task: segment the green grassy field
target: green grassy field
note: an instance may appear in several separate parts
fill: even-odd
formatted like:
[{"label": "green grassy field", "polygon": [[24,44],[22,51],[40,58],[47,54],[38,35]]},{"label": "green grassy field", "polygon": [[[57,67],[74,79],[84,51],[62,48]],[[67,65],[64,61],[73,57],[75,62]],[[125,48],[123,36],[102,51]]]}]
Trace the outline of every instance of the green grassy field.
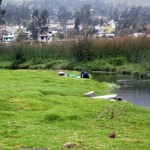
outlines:
[{"label": "green grassy field", "polygon": [[[108,83],[100,83],[89,79],[80,79],[69,77],[62,77],[58,76],[56,71],[40,70],[0,70],[0,150],[16,150],[32,148],[56,150],[62,150],[64,143],[71,141],[74,145],[72,149],[77,150],[142,150],[140,149],[146,150],[150,149],[150,135],[149,137],[150,129],[150,113],[149,109],[145,109],[126,102],[118,102],[120,101],[113,102],[106,100],[95,99],[83,97],[84,93],[94,90],[98,96],[112,92]],[[113,139],[108,138],[108,134],[115,132],[117,138]],[[74,72],[78,75],[79,75],[79,72]]]}]

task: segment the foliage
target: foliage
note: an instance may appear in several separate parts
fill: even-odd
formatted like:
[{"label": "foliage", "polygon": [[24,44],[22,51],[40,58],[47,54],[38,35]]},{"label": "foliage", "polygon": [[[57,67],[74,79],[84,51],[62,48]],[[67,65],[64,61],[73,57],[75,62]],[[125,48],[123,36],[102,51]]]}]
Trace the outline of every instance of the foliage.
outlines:
[{"label": "foliage", "polygon": [[25,52],[20,49],[20,47],[17,48],[17,46],[15,50],[14,53],[15,51],[14,56],[14,60],[12,64],[10,65],[10,69],[19,69],[19,65],[25,62],[26,61],[26,57]]},{"label": "foliage", "polygon": [[4,8],[3,10],[1,4],[2,6],[2,0],[0,0],[0,24],[4,24],[6,22],[3,20],[4,14],[5,16],[6,11]]},{"label": "foliage", "polygon": [[47,9],[45,9],[41,12],[40,17],[41,21],[41,25],[44,26],[46,25],[48,20],[49,14]]},{"label": "foliage", "polygon": [[[43,45],[35,44],[31,45],[23,43],[18,44],[14,43],[14,44],[8,46],[0,45],[0,60],[7,63],[3,63],[8,65],[8,61],[14,61],[17,48],[25,57],[25,62],[21,62],[18,67],[24,67],[40,69],[62,69],[60,68],[67,69],[80,70],[81,65],[87,69],[87,70],[91,71],[95,70],[100,71],[111,71],[119,73],[135,75],[142,76],[148,75],[150,71],[150,55],[148,55],[150,50],[150,37],[145,37],[135,38],[128,37],[124,38],[104,39],[95,39],[95,40],[88,38],[80,39],[77,41],[58,43],[53,44],[49,45]],[[3,67],[7,65],[1,65]],[[134,67],[137,65],[139,67]]]},{"label": "foliage", "polygon": [[121,56],[117,56],[116,58],[109,58],[108,61],[109,63],[114,65],[115,66],[119,66],[123,65],[127,62],[126,58],[125,58]]},{"label": "foliage", "polygon": [[80,11],[78,11],[74,14],[75,20],[75,29],[78,30],[79,30],[79,26],[82,22],[82,26],[83,25],[87,27],[89,27],[92,23],[91,7],[91,6],[92,5],[86,5],[82,7],[81,7]]},{"label": "foliage", "polygon": [[61,6],[60,6],[58,11],[57,14],[58,20],[63,24],[61,25],[65,25],[69,19],[72,19],[72,13],[65,8],[67,7]]},{"label": "foliage", "polygon": [[39,10],[37,9],[35,9],[32,14],[32,21],[29,25],[28,30],[30,30],[32,34],[31,37],[35,40],[37,40],[38,36],[38,33],[42,33],[41,34],[48,31],[48,26],[47,28],[43,28],[45,25],[46,27],[46,25],[48,21],[48,17],[49,15],[47,10],[45,9],[42,11],[40,15],[39,14]]},{"label": "foliage", "polygon": [[74,59],[76,59],[78,61],[89,61],[93,60],[94,56],[93,57],[94,53],[93,53],[94,51],[93,50],[95,45],[94,44],[92,40],[93,39],[88,39],[84,38],[86,39],[79,39],[79,41],[77,42],[73,42],[71,49],[72,54]]},{"label": "foliage", "polygon": [[[30,30],[32,34],[31,37],[35,40],[37,40],[39,31],[39,21],[37,17],[39,16],[36,17],[33,15],[33,19],[31,23],[29,24],[28,28],[29,32]],[[36,11],[32,14],[34,14],[37,10],[34,10]]]},{"label": "foliage", "polygon": [[20,32],[17,37],[17,41],[19,42],[25,40],[27,40],[28,37],[26,33]]},{"label": "foliage", "polygon": [[27,3],[22,3],[24,4],[17,5],[14,3],[7,3],[4,7],[7,11],[4,18],[6,18],[4,19],[8,21],[6,22],[13,24],[18,23],[16,24],[21,24],[23,20],[30,20],[31,12],[32,12],[30,8]]}]

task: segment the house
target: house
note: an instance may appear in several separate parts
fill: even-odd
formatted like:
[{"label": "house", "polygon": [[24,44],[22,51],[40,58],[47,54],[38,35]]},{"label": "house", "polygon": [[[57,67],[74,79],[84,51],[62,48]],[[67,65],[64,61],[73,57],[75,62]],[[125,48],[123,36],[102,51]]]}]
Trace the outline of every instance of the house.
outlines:
[{"label": "house", "polygon": [[108,33],[102,32],[98,32],[98,36],[102,38],[114,38],[115,36],[116,35]]},{"label": "house", "polygon": [[73,20],[69,20],[68,19],[66,28],[69,29],[74,29],[75,25],[75,21]]},{"label": "house", "polygon": [[13,33],[12,32],[8,32],[5,36],[4,34],[3,37],[2,42],[7,43],[13,42],[15,39],[15,37]]},{"label": "house", "polygon": [[6,28],[1,27],[3,28],[1,28],[0,26],[0,41],[4,43],[8,43],[12,42],[16,39],[14,33],[7,31]]},{"label": "house", "polygon": [[108,21],[107,25],[113,28],[114,29],[116,29],[117,25],[117,22],[113,21],[115,20],[112,20]]},{"label": "house", "polygon": [[38,42],[41,43],[51,43],[52,41],[52,31],[48,31],[48,33],[43,34],[39,34],[38,37]]},{"label": "house", "polygon": [[108,38],[114,38],[116,36],[113,34],[105,34],[105,37]]},{"label": "house", "polygon": [[51,20],[49,26],[50,29],[59,31],[63,30],[63,28],[60,22],[58,22]]},{"label": "house", "polygon": [[17,26],[0,26],[0,41],[4,43],[8,43],[12,42],[16,40],[18,35],[17,32]]},{"label": "house", "polygon": [[141,37],[145,35],[145,33],[135,33],[131,36],[136,37]]}]

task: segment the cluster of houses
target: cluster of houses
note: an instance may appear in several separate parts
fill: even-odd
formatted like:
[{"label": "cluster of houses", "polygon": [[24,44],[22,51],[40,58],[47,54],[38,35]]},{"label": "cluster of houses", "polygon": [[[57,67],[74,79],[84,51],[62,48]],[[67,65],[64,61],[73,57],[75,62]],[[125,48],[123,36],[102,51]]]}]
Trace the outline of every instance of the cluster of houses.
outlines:
[{"label": "cluster of houses", "polygon": [[17,38],[19,34],[20,31],[27,34],[29,36],[30,36],[30,32],[27,31],[26,28],[25,28],[22,26],[0,26],[0,42],[3,43],[9,43],[14,42]]},{"label": "cluster of houses", "polygon": [[[28,29],[24,28],[26,27],[21,26],[0,26],[0,42],[3,43],[10,43],[16,41],[20,32],[25,33],[27,36],[29,40],[31,37],[31,32],[26,30]],[[52,41],[52,33],[56,33],[56,31],[49,31],[45,34],[39,34],[38,37],[38,41],[42,43],[48,42],[47,43],[53,42]]]},{"label": "cluster of houses", "polygon": [[[39,34],[38,35],[38,42],[41,43],[49,43],[53,42],[54,38],[57,33],[63,33],[67,31],[68,32],[74,29],[75,25],[75,21],[74,19],[72,20],[68,20],[65,30],[64,27],[59,23],[61,22],[50,21],[50,23],[48,27],[49,29],[47,33]],[[29,40],[30,38],[31,40],[31,34],[25,27],[21,26],[0,26],[0,42],[3,43],[10,43],[16,40],[20,32],[26,33]],[[112,38],[116,36],[113,33],[115,30],[117,26],[117,22],[113,21],[115,20],[110,20],[102,26],[98,25],[97,25],[94,27],[97,32],[96,36],[101,37]],[[81,25],[79,25],[79,30],[82,30],[83,28],[83,26]],[[136,37],[140,36],[139,35],[135,33],[133,36]],[[56,37],[55,40],[57,39]],[[140,35],[141,36],[141,33]]]}]

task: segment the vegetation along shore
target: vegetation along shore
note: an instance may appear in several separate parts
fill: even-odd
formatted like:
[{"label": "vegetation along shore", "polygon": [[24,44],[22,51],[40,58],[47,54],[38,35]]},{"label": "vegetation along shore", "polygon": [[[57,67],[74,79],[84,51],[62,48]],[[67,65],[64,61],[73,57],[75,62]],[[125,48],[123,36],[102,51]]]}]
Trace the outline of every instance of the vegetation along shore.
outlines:
[{"label": "vegetation along shore", "polygon": [[88,71],[94,71],[111,72],[123,74],[127,74],[131,75],[135,77],[146,78],[150,78],[150,37],[141,37],[137,38],[123,37],[124,38],[102,39],[96,39],[94,40],[89,38],[81,39],[74,41],[68,41],[60,43],[54,43],[49,45],[45,45],[33,44],[32,45],[23,43],[15,43],[8,46],[1,44],[0,47],[0,68],[17,69],[52,69],[79,70],[84,67]]}]

